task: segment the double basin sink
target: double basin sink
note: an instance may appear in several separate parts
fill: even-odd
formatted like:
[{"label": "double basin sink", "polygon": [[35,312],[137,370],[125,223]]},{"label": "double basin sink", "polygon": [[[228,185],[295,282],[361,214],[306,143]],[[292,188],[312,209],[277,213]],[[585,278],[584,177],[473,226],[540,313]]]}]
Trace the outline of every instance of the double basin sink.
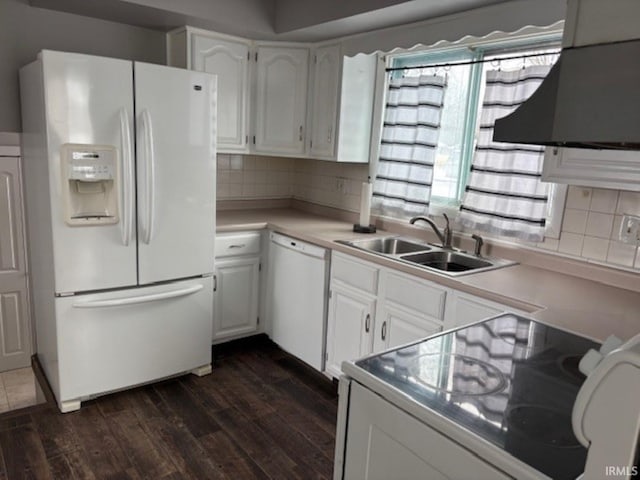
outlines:
[{"label": "double basin sink", "polygon": [[475,255],[460,251],[448,249],[395,236],[361,239],[337,242],[373,253],[389,257],[430,270],[453,276],[490,270],[511,265],[515,263],[504,259]]}]

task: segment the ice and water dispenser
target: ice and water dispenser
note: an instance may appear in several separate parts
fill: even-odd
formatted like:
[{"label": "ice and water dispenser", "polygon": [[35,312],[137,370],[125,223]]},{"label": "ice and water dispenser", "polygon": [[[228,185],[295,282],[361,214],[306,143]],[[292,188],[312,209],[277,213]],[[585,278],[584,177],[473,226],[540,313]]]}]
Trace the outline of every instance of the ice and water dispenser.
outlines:
[{"label": "ice and water dispenser", "polygon": [[61,150],[61,158],[63,181],[63,192],[65,203],[65,222],[72,226],[111,224],[117,223],[119,219],[118,212],[118,189],[119,175],[117,158],[118,154],[116,148],[112,146],[72,144],[64,144]]}]

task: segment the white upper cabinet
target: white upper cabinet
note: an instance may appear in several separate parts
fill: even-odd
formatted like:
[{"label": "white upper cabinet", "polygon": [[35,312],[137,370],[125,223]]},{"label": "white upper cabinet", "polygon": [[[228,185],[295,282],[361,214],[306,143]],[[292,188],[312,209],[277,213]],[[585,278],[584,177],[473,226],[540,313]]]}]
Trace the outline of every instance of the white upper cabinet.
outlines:
[{"label": "white upper cabinet", "polygon": [[313,53],[314,59],[312,66],[312,89],[309,144],[309,157],[352,163],[369,163],[377,74],[377,55],[358,55],[354,57],[342,57],[340,45],[329,45],[316,48]]},{"label": "white upper cabinet", "polygon": [[543,181],[565,184],[570,184],[603,188],[640,191],[640,151],[627,151],[586,149],[558,148],[547,147],[545,154],[542,176]]},{"label": "white upper cabinet", "polygon": [[257,45],[257,71],[255,133],[255,151],[259,153],[279,154],[285,156],[303,156],[305,152],[308,68],[309,51],[307,47],[293,46],[285,47],[281,46]]},{"label": "white upper cabinet", "polygon": [[[217,118],[218,146],[218,153],[249,153],[250,85],[250,56],[251,42],[239,38],[216,35],[188,27],[168,34],[168,64],[214,74],[218,76]],[[186,54],[181,53],[186,49]]]},{"label": "white upper cabinet", "polygon": [[340,90],[341,60],[341,50],[339,45],[331,45],[317,48],[313,53],[312,78],[313,85],[312,92],[312,99],[310,119],[309,152],[311,157],[333,159],[335,155],[335,140],[337,131],[338,101]]},{"label": "white upper cabinet", "polygon": [[257,42],[189,27],[183,27],[167,33],[167,65],[209,72],[218,76],[217,120],[218,124],[218,153],[254,153],[263,155],[311,158],[350,163],[369,163],[372,144],[376,144],[378,134],[373,127],[382,113],[380,103],[383,96],[384,70],[379,68],[379,56],[359,54],[353,57],[343,57],[341,44],[296,44],[280,42]]}]

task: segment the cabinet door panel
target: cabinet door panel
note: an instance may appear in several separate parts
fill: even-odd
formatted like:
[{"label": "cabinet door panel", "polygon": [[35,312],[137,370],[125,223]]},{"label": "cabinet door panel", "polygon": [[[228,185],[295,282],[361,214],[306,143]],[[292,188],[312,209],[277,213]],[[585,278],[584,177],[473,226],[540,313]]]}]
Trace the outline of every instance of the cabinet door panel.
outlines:
[{"label": "cabinet door panel", "polygon": [[266,153],[303,154],[305,149],[305,130],[308,70],[308,49],[292,47],[286,48],[260,46],[258,50],[257,73],[256,137],[255,142],[255,150]]},{"label": "cabinet door panel", "polygon": [[374,337],[374,353],[415,341],[441,331],[443,324],[432,321],[427,318],[413,315],[386,302],[379,310],[376,316],[376,325]]},{"label": "cabinet door panel", "polygon": [[259,266],[260,262],[258,257],[231,259],[217,262],[216,273],[216,289],[214,298],[213,341],[249,333],[257,331],[258,307],[258,292]]},{"label": "cabinet door panel", "polygon": [[217,116],[218,120],[217,133],[219,152],[247,150],[248,131],[247,126],[249,97],[249,48],[248,44],[203,36],[196,35],[192,36],[192,63],[193,69],[217,75],[218,81]]},{"label": "cabinet door panel", "polygon": [[340,81],[340,45],[333,45],[319,48],[314,52],[313,99],[311,119],[310,152],[312,156],[331,158],[335,157],[335,142],[338,100]]},{"label": "cabinet door panel", "polygon": [[374,321],[375,299],[346,289],[333,287],[328,318],[329,326],[327,348],[328,352],[327,371],[334,376],[339,376],[341,372],[341,363],[346,360],[354,360],[371,352],[371,334]]}]

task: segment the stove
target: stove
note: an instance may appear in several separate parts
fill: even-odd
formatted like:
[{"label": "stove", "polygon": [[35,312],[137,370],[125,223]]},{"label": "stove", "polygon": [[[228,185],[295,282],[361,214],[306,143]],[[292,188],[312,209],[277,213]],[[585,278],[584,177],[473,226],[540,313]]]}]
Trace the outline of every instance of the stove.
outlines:
[{"label": "stove", "polygon": [[510,313],[358,361],[356,365],[379,379],[401,391],[423,406],[434,411],[477,435],[555,480],[574,479],[584,471],[587,451],[577,440],[572,430],[571,415],[576,396],[585,378],[577,367],[580,358],[591,348],[599,345],[583,337]]}]

